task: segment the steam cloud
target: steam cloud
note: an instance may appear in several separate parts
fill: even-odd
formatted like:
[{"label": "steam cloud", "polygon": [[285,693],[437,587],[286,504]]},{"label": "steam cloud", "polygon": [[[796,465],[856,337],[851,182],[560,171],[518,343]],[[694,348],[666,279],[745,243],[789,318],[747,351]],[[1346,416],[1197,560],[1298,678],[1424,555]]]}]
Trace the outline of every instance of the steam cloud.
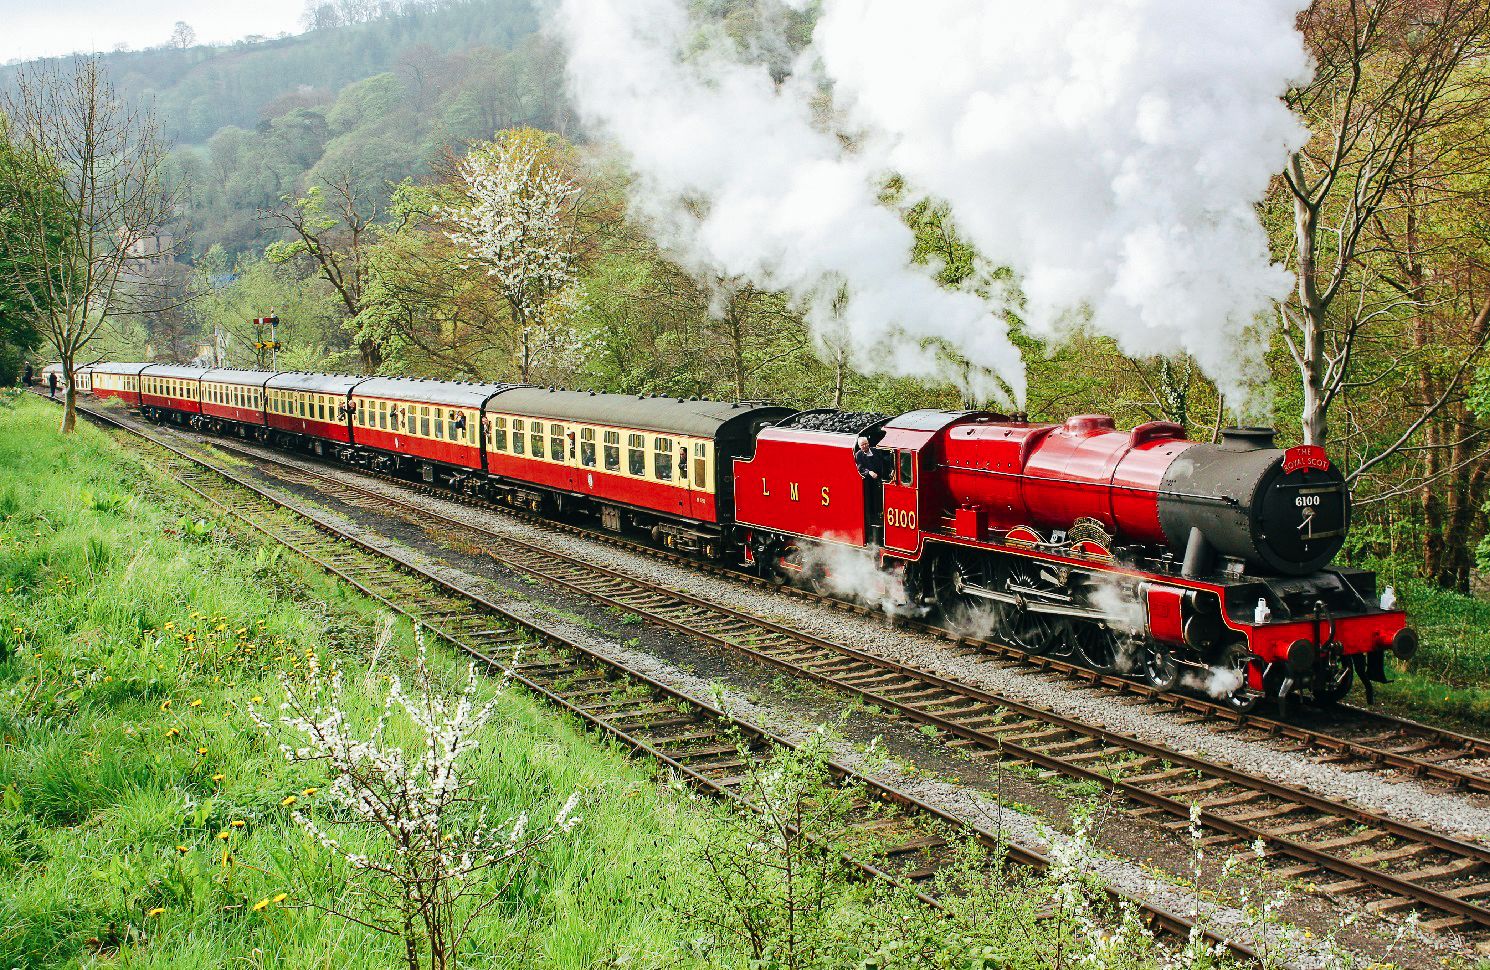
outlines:
[{"label": "steam cloud", "polygon": [[[741,280],[791,293],[826,346],[846,346],[858,366],[903,374],[948,377],[939,342],[998,375],[1016,398],[1024,392],[1023,364],[999,314],[1014,309],[1037,336],[1058,337],[1081,324],[1111,336],[1135,357],[1185,350],[1229,390],[1241,386],[1248,330],[1288,290],[1290,275],[1272,263],[1253,206],[1305,130],[1277,98],[1290,82],[1307,76],[1308,60],[1293,20],[1304,0],[1046,0],[944,0],[915,6],[889,0],[822,0],[812,43],[777,84],[786,45],[769,41],[743,55],[721,30],[691,21],[681,0],[559,0],[552,25],[567,47],[570,91],[587,126],[617,143],[634,168],[633,210],[650,225],[659,243],[702,280]],[[890,172],[902,176],[910,196],[946,203],[955,224],[992,266],[1012,269],[1016,286],[983,277],[978,295],[937,287],[928,267],[911,265],[912,234],[880,194]],[[766,24],[783,9],[774,0],[759,0],[758,13]]]}]

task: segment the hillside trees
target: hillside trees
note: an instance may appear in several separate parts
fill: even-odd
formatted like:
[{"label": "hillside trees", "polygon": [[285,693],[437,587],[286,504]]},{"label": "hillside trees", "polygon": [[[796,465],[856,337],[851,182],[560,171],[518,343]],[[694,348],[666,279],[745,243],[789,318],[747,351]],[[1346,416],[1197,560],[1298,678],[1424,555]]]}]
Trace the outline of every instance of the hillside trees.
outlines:
[{"label": "hillside trees", "polygon": [[[4,101],[6,121],[18,162],[0,171],[8,180],[0,191],[9,210],[8,232],[0,234],[0,270],[8,267],[14,287],[69,374],[112,317],[160,308],[160,296],[145,279],[132,279],[129,270],[134,251],[174,214],[176,197],[163,181],[166,148],[152,113],[128,107],[113,90],[97,59],[77,59],[68,70],[50,66],[22,72],[15,94]],[[75,393],[69,381],[61,430],[69,433],[77,422]],[[35,177],[53,171],[54,178]]]},{"label": "hillside trees", "polygon": [[576,280],[577,226],[581,187],[567,170],[565,152],[540,131],[521,129],[503,133],[497,141],[478,147],[456,163],[456,177],[462,205],[444,211],[450,239],[474,266],[485,273],[506,305],[514,332],[520,381],[529,382],[535,367],[560,365],[578,349],[577,338],[567,320]]},{"label": "hillside trees", "polygon": [[[330,286],[341,303],[345,322],[350,329],[364,308],[368,248],[375,238],[375,224],[383,209],[380,200],[362,195],[355,177],[350,175],[311,187],[303,196],[285,198],[278,207],[263,214],[267,223],[289,230],[293,239],[288,243],[271,245],[265,255],[274,264],[302,260],[308,262]],[[378,341],[362,337],[356,345],[363,374],[377,374],[384,360]]]},{"label": "hillside trees", "polygon": [[[37,303],[47,299],[39,275],[56,256],[39,258],[31,252],[13,247],[0,248],[0,384],[9,385],[15,381],[25,355],[41,344],[41,315]],[[65,203],[60,184],[60,174],[49,165],[37,171],[34,158],[17,148],[10,140],[5,126],[0,124],[0,203],[0,237],[22,230],[13,224],[24,216],[13,202],[12,187],[30,182],[43,201],[49,200],[52,210],[46,219],[50,226],[41,236],[46,245],[54,250],[60,247],[67,218]]]}]

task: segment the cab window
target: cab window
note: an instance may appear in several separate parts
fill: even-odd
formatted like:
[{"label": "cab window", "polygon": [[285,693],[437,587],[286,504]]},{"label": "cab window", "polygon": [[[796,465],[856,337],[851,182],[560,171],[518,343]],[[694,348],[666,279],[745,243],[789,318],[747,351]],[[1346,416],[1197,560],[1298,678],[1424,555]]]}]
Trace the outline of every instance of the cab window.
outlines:
[{"label": "cab window", "polygon": [[898,452],[898,480],[901,485],[910,486],[914,481],[914,456],[913,452],[906,450]]}]

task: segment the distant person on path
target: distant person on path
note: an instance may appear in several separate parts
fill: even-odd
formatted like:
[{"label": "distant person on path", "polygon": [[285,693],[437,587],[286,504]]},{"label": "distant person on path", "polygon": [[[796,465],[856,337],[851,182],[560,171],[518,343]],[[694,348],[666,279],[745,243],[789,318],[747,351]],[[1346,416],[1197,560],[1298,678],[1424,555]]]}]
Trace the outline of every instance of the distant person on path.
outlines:
[{"label": "distant person on path", "polygon": [[56,394],[58,383],[57,374],[55,371],[48,374],[49,396],[54,399]]},{"label": "distant person on path", "polygon": [[23,383],[24,387],[31,387],[34,383],[34,373],[32,365],[28,362],[25,366],[24,370]]}]

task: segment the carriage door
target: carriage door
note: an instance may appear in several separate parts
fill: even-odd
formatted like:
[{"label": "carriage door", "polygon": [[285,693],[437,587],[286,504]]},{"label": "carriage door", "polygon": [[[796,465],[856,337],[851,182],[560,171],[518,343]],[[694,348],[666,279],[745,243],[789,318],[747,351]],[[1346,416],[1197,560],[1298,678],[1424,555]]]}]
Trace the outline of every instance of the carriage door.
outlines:
[{"label": "carriage door", "polygon": [[882,463],[886,470],[883,492],[883,505],[884,547],[908,552],[918,549],[920,528],[919,515],[919,449],[903,447],[882,449],[888,453],[888,460]]}]

